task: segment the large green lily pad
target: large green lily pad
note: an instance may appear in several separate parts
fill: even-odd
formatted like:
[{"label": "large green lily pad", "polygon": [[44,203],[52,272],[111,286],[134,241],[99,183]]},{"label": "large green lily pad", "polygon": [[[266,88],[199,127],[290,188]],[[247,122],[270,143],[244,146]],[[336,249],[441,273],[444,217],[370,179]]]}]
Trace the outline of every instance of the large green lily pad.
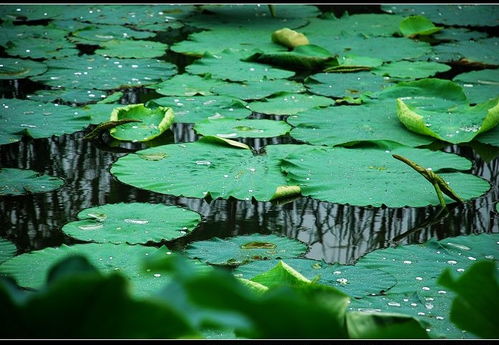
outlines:
[{"label": "large green lily pad", "polygon": [[466,64],[491,65],[495,66],[499,65],[498,49],[499,43],[499,37],[491,37],[477,40],[461,40],[456,42],[452,42],[439,44],[433,47],[434,54],[433,52],[429,58],[441,62],[445,62],[458,61]]},{"label": "large green lily pad", "polygon": [[41,74],[47,71],[47,66],[43,63],[29,60],[9,58],[0,58],[0,79],[20,79],[32,76]]},{"label": "large green lily pad", "polygon": [[268,98],[263,101],[258,101],[249,103],[249,107],[252,111],[266,114],[285,115],[290,115],[320,107],[325,107],[335,103],[332,99],[322,96],[301,94],[283,93],[270,98]]},{"label": "large green lily pad", "polygon": [[[10,42],[14,43],[24,39],[33,38],[41,38],[49,40],[58,41],[65,41],[65,36],[68,32],[52,26],[32,25],[12,25],[6,21],[2,25],[2,34],[0,38],[0,45],[6,47],[9,41]],[[5,7],[1,6],[0,10]]]},{"label": "large green lily pad", "polygon": [[79,51],[74,44],[71,43],[64,39],[59,39],[57,40],[41,38],[28,37],[23,39],[18,39],[7,45],[8,49],[4,50],[10,55],[34,59],[49,59],[53,58],[57,59],[71,56],[75,56],[79,54]]},{"label": "large green lily pad", "polygon": [[473,103],[480,103],[499,96],[499,69],[485,69],[477,71],[473,71],[459,74],[452,79],[454,81],[463,87],[464,92],[469,100]]},{"label": "large green lily pad", "polygon": [[[321,148],[317,147],[305,154],[291,153],[281,162],[281,167],[288,177],[288,183],[300,186],[303,195],[335,203],[363,206],[375,206],[402,207],[406,206],[419,207],[430,205],[438,205],[439,201],[433,187],[424,177],[402,162],[392,157],[392,153],[408,158],[423,167],[430,168],[444,178],[455,192],[464,200],[475,198],[485,193],[490,187],[488,182],[478,177],[460,172],[442,173],[442,169],[465,170],[470,168],[470,162],[464,158],[452,154],[424,149],[418,149],[401,147],[388,151],[381,149],[367,148],[359,149],[333,148]],[[453,201],[446,197],[447,202]]]},{"label": "large green lily pad", "polygon": [[70,40],[80,44],[101,45],[107,42],[119,40],[144,39],[153,37],[156,34],[145,31],[137,31],[121,25],[88,25],[85,27],[80,29],[74,30],[68,38]]},{"label": "large green lily pad", "polygon": [[417,61],[413,62],[407,61],[398,61],[386,64],[373,70],[372,73],[379,75],[392,77],[399,78],[403,78],[416,79],[429,77],[441,72],[445,72],[450,70],[452,68],[449,66],[444,64],[433,62]]},{"label": "large green lily pad", "polygon": [[99,44],[103,49],[97,49],[94,53],[106,56],[122,58],[150,58],[159,57],[165,55],[168,45],[163,43],[144,40],[112,40]]},{"label": "large green lily pad", "polygon": [[238,265],[259,260],[263,260],[293,258],[303,255],[307,250],[307,246],[303,243],[296,240],[275,235],[271,235],[253,234],[233,237],[225,239],[215,238],[210,240],[194,242],[189,245],[185,251],[186,255],[193,258],[199,259],[203,262],[218,265]]},{"label": "large green lily pad", "polygon": [[72,133],[83,129],[89,125],[90,121],[90,117],[84,114],[76,108],[50,103],[43,103],[26,100],[14,99],[0,99],[1,105],[0,121],[3,125],[0,128],[0,144],[6,144],[18,141],[25,135],[35,138],[43,138],[52,136]]},{"label": "large green lily pad", "polygon": [[110,117],[110,121],[116,121],[130,119],[138,120],[142,122],[133,122],[124,124],[110,129],[111,136],[117,139],[122,140],[136,142],[143,142],[151,140],[157,137],[170,128],[174,119],[174,113],[171,108],[163,107],[148,108],[143,105],[145,104],[131,104],[124,106],[115,108],[112,112]]},{"label": "large green lily pad", "polygon": [[0,6],[0,17],[4,20],[43,20],[55,18],[62,14],[63,11],[67,10],[67,6],[49,6],[29,5],[17,4],[15,5],[4,5]]},{"label": "large green lily pad", "polygon": [[[308,279],[313,280],[318,278],[319,283],[333,286],[351,297],[363,297],[368,295],[379,294],[391,288],[396,282],[395,278],[388,273],[380,270],[372,269],[367,269],[355,266],[342,265],[338,264],[328,264],[322,261],[309,259],[288,258],[282,260]],[[234,275],[241,278],[250,279],[273,268],[280,260],[266,260],[251,262],[240,266],[234,271]]]},{"label": "large green lily pad", "polygon": [[124,183],[159,193],[181,196],[203,198],[209,194],[213,198],[227,198],[232,197],[243,200],[249,200],[253,197],[260,201],[267,201],[291,193],[297,194],[297,190],[291,187],[283,188],[287,183],[279,168],[279,160],[291,152],[302,149],[302,145],[274,145],[266,146],[266,155],[253,155],[250,149],[228,145],[220,139],[216,140],[212,137],[204,137],[197,141],[190,143],[158,146],[144,150],[119,158],[112,166],[111,173]]},{"label": "large green lily pad", "polygon": [[437,33],[433,35],[434,38],[439,40],[452,41],[471,40],[469,39],[475,40],[488,37],[486,32],[477,31],[473,31],[466,28],[452,27],[448,27]]},{"label": "large green lily pad", "polygon": [[239,51],[231,49],[227,49],[222,52],[215,55],[205,54],[202,58],[197,60],[192,64],[186,67],[186,71],[192,74],[203,75],[209,75],[214,78],[235,81],[257,81],[265,79],[281,79],[293,76],[296,73],[285,70],[258,63],[241,61],[241,59],[252,54],[246,51]]},{"label": "large green lily pad", "polygon": [[316,145],[324,145],[333,146],[343,144],[354,143],[360,141],[390,141],[409,146],[419,146],[431,143],[433,139],[413,133],[405,128],[398,119],[394,105],[390,102],[373,102],[364,105],[356,106],[336,106],[319,109],[315,109],[293,115],[287,118],[287,122],[296,127],[291,132],[291,136],[296,139]]},{"label": "large green lily pad", "polygon": [[235,97],[244,100],[253,100],[260,99],[271,96],[275,94],[284,92],[287,93],[299,93],[305,91],[303,84],[293,81],[282,79],[277,79],[273,80],[247,81],[243,83],[231,83],[227,82],[219,84],[210,89],[211,91],[217,94]]},{"label": "large green lily pad", "polygon": [[33,94],[25,96],[30,100],[41,102],[52,102],[56,100],[60,100],[64,102],[77,103],[81,103],[96,102],[102,99],[106,98],[106,92],[98,90],[72,89],[53,89],[51,90],[41,90],[37,91]]},{"label": "large green lily pad", "polygon": [[260,119],[261,120],[249,119],[244,120],[230,119],[215,119],[199,122],[194,126],[194,130],[199,134],[206,136],[216,136],[224,138],[239,138],[243,137],[252,138],[257,138],[274,137],[286,134],[292,128],[283,121],[279,121]]},{"label": "large green lily pad", "polygon": [[209,95],[213,95],[212,89],[225,84],[226,83],[217,79],[213,79],[209,77],[202,77],[195,75],[185,74],[178,74],[169,79],[157,84],[151,85],[147,87],[155,90],[157,93],[168,96],[190,96],[201,95],[205,96]]},{"label": "large green lily pad", "polygon": [[163,273],[157,273],[151,270],[147,271],[142,269],[144,260],[155,255],[165,255],[169,250],[165,247],[159,248],[137,245],[102,243],[91,243],[89,244],[80,244],[69,246],[51,247],[18,255],[0,265],[0,275],[9,275],[16,279],[18,284],[23,287],[39,289],[45,285],[46,277],[49,269],[52,265],[66,257],[79,254],[86,256],[90,263],[100,271],[107,273],[119,271],[130,280],[133,293],[141,295],[147,295],[159,291],[172,279]]},{"label": "large green lily pad", "polygon": [[385,87],[390,85],[383,77],[375,75],[370,72],[359,72],[357,73],[318,73],[310,76],[305,84],[308,90],[312,93],[325,96],[334,97],[358,97],[362,94],[369,92],[380,91]]},{"label": "large green lily pad", "polygon": [[428,4],[420,5],[412,5],[381,5],[382,10],[389,13],[393,13],[406,16],[411,15],[423,15],[434,22],[448,25],[467,26],[495,26],[499,25],[499,9],[495,5],[473,4],[463,4],[459,5],[447,4],[432,5]]},{"label": "large green lily pad", "polygon": [[454,293],[437,284],[437,279],[442,271],[447,268],[451,269],[453,275],[461,276],[475,261],[482,259],[497,260],[497,244],[499,239],[497,234],[481,234],[449,238],[439,241],[431,240],[423,244],[410,245],[378,250],[368,254],[359,260],[356,265],[360,267],[380,269],[390,273],[396,278],[397,284],[386,293],[386,297],[374,296],[356,300],[352,302],[351,308],[369,308],[378,307],[384,311],[405,313],[430,323],[432,330],[430,334],[461,338],[464,334],[449,321],[449,311]]},{"label": "large green lily pad", "polygon": [[15,244],[5,239],[1,238],[0,239],[0,264],[9,259],[15,256],[17,249]]},{"label": "large green lily pad", "polygon": [[208,119],[217,119],[222,118],[241,119],[248,116],[252,113],[245,105],[246,103],[235,98],[224,96],[196,96],[194,97],[165,97],[154,99],[152,102],[165,107],[170,107],[174,110],[176,123],[196,123]]},{"label": "large green lily pad", "polygon": [[186,235],[194,229],[201,220],[199,214],[184,208],[159,204],[139,203],[120,203],[118,204],[109,204],[86,209],[78,213],[78,221],[71,222],[63,226],[62,231],[72,237],[81,240],[101,243],[106,242],[117,244],[124,243],[135,244],[151,242],[158,242],[175,239]]},{"label": "large green lily pad", "polygon": [[22,169],[10,168],[0,168],[0,195],[20,195],[28,193],[38,193],[49,192],[59,188],[64,184],[63,180],[57,177],[47,175],[43,175],[35,171]]},{"label": "large green lily pad", "polygon": [[41,76],[31,77],[32,80],[56,87],[108,90],[124,87],[138,87],[157,83],[168,78],[177,72],[174,64],[158,60],[150,59],[122,59],[106,58],[98,55],[84,56],[78,57],[71,57],[45,62],[50,69]]},{"label": "large green lily pad", "polygon": [[477,140],[482,143],[494,146],[499,147],[499,126],[496,126],[495,128],[491,130],[477,136],[476,139]]}]

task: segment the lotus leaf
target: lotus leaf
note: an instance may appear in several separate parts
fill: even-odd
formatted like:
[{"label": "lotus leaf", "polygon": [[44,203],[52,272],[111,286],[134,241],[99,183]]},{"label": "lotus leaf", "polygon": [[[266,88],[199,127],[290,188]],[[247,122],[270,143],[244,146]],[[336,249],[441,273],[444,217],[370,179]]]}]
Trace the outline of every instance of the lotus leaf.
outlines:
[{"label": "lotus leaf", "polygon": [[476,139],[477,140],[482,143],[494,146],[499,147],[499,126],[496,126],[495,128],[477,136]]},{"label": "lotus leaf", "polygon": [[164,240],[170,240],[184,236],[195,228],[200,221],[200,216],[195,212],[183,208],[158,204],[136,203],[120,203],[118,204],[108,204],[83,210],[77,216],[80,220],[66,224],[62,229],[63,232],[72,237],[82,240],[95,242],[128,243],[132,244],[152,242],[160,242]]},{"label": "lotus leaf", "polygon": [[268,40],[269,32],[267,28],[260,29],[252,26],[246,28],[240,28],[226,27],[214,30],[193,33],[185,40],[176,43],[171,46],[171,50],[178,53],[200,57],[205,54],[218,55],[227,49],[240,50],[244,50],[259,49],[270,52],[285,51],[285,48]]},{"label": "lotus leaf", "polygon": [[106,97],[106,93],[104,91],[96,90],[74,89],[54,89],[50,90],[41,90],[37,91],[33,94],[25,96],[30,100],[41,102],[52,102],[56,100],[60,100],[64,102],[77,103],[84,103],[93,102],[97,101]]},{"label": "lotus leaf", "polygon": [[101,123],[109,121],[112,112],[117,105],[115,104],[102,104],[96,103],[98,104],[89,104],[77,109],[81,114],[90,117],[90,124],[97,125]]},{"label": "lotus leaf", "polygon": [[117,139],[136,142],[141,142],[148,141],[160,135],[172,125],[174,118],[174,114],[172,108],[163,107],[149,108],[144,106],[144,104],[132,104],[115,108],[111,114],[110,121],[115,121],[129,119],[139,120],[142,122],[134,122],[128,123],[112,128],[110,131],[111,136]]},{"label": "lotus leaf", "polygon": [[[31,25],[9,25],[9,23],[2,23],[2,34],[0,38],[0,45],[5,47],[10,42],[17,42],[29,38],[41,38],[49,40],[58,41],[65,41],[65,36],[68,32],[51,26]],[[5,7],[1,6],[0,10]]]},{"label": "lotus leaf", "polygon": [[249,81],[242,83],[232,83],[226,82],[213,87],[211,91],[217,94],[230,96],[245,100],[252,100],[264,98],[281,92],[294,93],[299,93],[305,91],[304,86],[300,83],[293,81],[281,79],[276,79],[274,80],[269,80]]},{"label": "lotus leaf", "polygon": [[97,103],[102,104],[107,104],[114,103],[120,101],[124,94],[122,91],[117,91],[112,93],[103,99],[97,102]]},{"label": "lotus leaf", "polygon": [[212,79],[208,77],[202,77],[195,75],[184,74],[175,75],[171,78],[160,83],[148,86],[148,88],[154,89],[157,93],[168,96],[188,96],[201,95],[205,96],[213,94],[212,89],[226,84],[226,83],[216,79]]},{"label": "lotus leaf", "polygon": [[[0,239],[0,264],[9,259],[15,256],[17,250],[16,245],[15,245],[11,242],[5,239],[1,238]],[[1,177],[1,172],[0,175]]]},{"label": "lotus leaf", "polygon": [[249,119],[245,120],[229,119],[216,119],[212,120],[206,120],[198,123],[194,126],[194,130],[199,134],[205,136],[216,136],[224,138],[239,138],[243,137],[252,138],[276,137],[288,133],[291,127],[283,121],[279,121],[260,119],[262,120]]},{"label": "lotus leaf", "polygon": [[152,102],[162,106],[170,107],[174,110],[176,123],[196,123],[208,119],[217,119],[222,118],[241,119],[250,115],[251,111],[247,109],[244,102],[234,98],[225,96],[196,96],[194,97],[165,97],[154,99]]},{"label": "lotus leaf", "polygon": [[454,77],[452,80],[462,86],[467,98],[473,103],[480,103],[499,96],[499,69],[485,69],[478,71],[473,71],[460,74]]},{"label": "lotus leaf", "polygon": [[433,52],[430,57],[431,58],[440,62],[459,61],[468,64],[486,65],[487,66],[491,65],[495,66],[499,65],[499,57],[498,55],[499,37],[491,37],[477,40],[462,40],[455,42],[443,43],[433,47]]},{"label": "lotus leaf", "polygon": [[37,59],[41,58],[46,59],[54,58],[57,59],[71,56],[75,56],[79,54],[79,51],[75,45],[64,39],[55,40],[42,38],[27,37],[23,39],[18,39],[11,43],[7,44],[7,49],[5,50],[9,55]]},{"label": "lotus leaf", "polygon": [[380,66],[384,63],[382,59],[346,54],[348,55],[341,56],[337,58],[338,65],[334,65],[334,62],[328,63],[326,69],[325,67],[324,72],[354,72],[370,70]]},{"label": "lotus leaf", "polygon": [[438,283],[452,290],[457,293],[457,297],[453,302],[450,314],[451,321],[461,328],[471,332],[483,338],[497,338],[499,334],[496,326],[499,320],[497,314],[493,311],[499,309],[499,304],[496,298],[499,293],[499,289],[498,276],[496,266],[496,262],[480,261],[471,266],[462,276],[454,280],[448,269],[439,277]]},{"label": "lotus leaf", "polygon": [[216,55],[205,54],[201,59],[197,60],[192,64],[186,67],[186,71],[193,74],[204,75],[209,75],[214,78],[233,81],[257,81],[265,79],[281,79],[293,76],[294,72],[284,70],[258,63],[241,61],[241,58],[249,54],[231,49],[232,50],[226,50]]},{"label": "lotus leaf", "polygon": [[123,182],[144,189],[160,193],[190,197],[203,198],[209,194],[213,198],[227,198],[232,197],[243,200],[249,200],[253,197],[259,201],[265,201],[284,196],[288,193],[297,193],[296,188],[288,187],[278,165],[280,160],[290,152],[303,150],[302,145],[274,145],[266,146],[266,155],[255,155],[247,148],[236,147],[215,141],[210,137],[204,137],[194,143],[165,145],[147,149],[120,158],[116,161],[111,169],[111,173]]},{"label": "lotus leaf", "polygon": [[431,35],[443,29],[442,27],[436,27],[430,20],[423,16],[416,15],[414,16],[410,16],[403,19],[400,23],[400,30],[404,36],[411,38],[417,36],[422,36]]},{"label": "lotus leaf", "polygon": [[346,314],[347,329],[350,337],[354,339],[398,339],[407,338],[410,333],[410,338],[417,339],[428,339],[429,337],[427,332],[423,327],[421,323],[411,317],[397,313],[383,313],[371,312],[369,313],[352,311]]},{"label": "lotus leaf", "polygon": [[124,87],[136,87],[158,83],[159,81],[164,80],[175,74],[176,68],[174,64],[152,59],[119,59],[107,58],[96,55],[91,56],[71,57],[62,59],[47,61],[49,70],[41,76],[33,77],[30,79],[52,86],[59,87],[106,90]]},{"label": "lotus leaf", "polygon": [[0,144],[6,144],[18,141],[25,135],[35,138],[42,138],[71,133],[82,130],[90,124],[90,117],[84,114],[76,108],[67,106],[49,103],[41,103],[27,100],[13,99],[1,99],[2,112],[0,114],[0,119],[2,126],[0,129]]},{"label": "lotus leaf", "polygon": [[443,269],[448,268],[452,269],[453,274],[461,275],[477,260],[484,258],[496,258],[498,234],[481,234],[479,235],[461,236],[438,241],[432,240],[423,244],[409,245],[377,250],[366,255],[359,260],[355,266],[380,269],[391,273],[397,279],[397,284],[386,293],[386,297],[378,296],[369,297],[353,301],[351,308],[380,308],[384,311],[399,312],[414,316],[431,324],[431,333],[437,336],[441,333],[449,337],[462,337],[463,333],[455,328],[449,321],[448,315],[453,293],[437,285],[437,279]]},{"label": "lotus leaf", "polygon": [[316,145],[323,145],[332,146],[363,141],[375,141],[386,140],[409,146],[419,146],[428,144],[432,142],[430,138],[410,132],[398,121],[396,113],[392,103],[386,102],[378,102],[357,106],[336,106],[312,110],[288,117],[287,122],[296,127],[291,132],[291,136],[296,139]]},{"label": "lotus leaf", "polygon": [[382,10],[389,13],[393,13],[403,15],[415,15],[417,14],[424,15],[434,22],[448,25],[467,26],[498,26],[499,10],[497,6],[491,5],[476,4],[462,5],[441,4],[437,5],[423,4],[425,5],[382,5]]},{"label": "lotus leaf", "polygon": [[449,27],[440,31],[433,35],[434,38],[440,40],[456,41],[474,40],[488,37],[487,33],[479,31],[472,31],[465,28]]},{"label": "lotus leaf", "polygon": [[308,247],[303,243],[296,240],[275,235],[252,234],[233,237],[225,239],[215,238],[210,240],[193,242],[185,250],[186,255],[193,258],[197,258],[206,263],[218,265],[238,265],[259,260],[282,259],[298,257],[304,254]]},{"label": "lotus leaf", "polygon": [[287,93],[282,93],[270,98],[268,98],[263,101],[258,101],[249,103],[249,107],[252,111],[266,114],[285,115],[291,115],[310,110],[314,108],[329,106],[335,102],[332,99],[325,97],[315,95],[311,95]]},{"label": "lotus leaf", "polygon": [[61,29],[71,33],[85,28],[89,27],[89,23],[82,22],[78,20],[74,19],[53,19],[49,25],[50,25],[58,29]]},{"label": "lotus leaf", "polygon": [[20,79],[44,73],[47,69],[47,67],[44,63],[28,60],[9,58],[0,58],[0,79]]},{"label": "lotus leaf", "polygon": [[112,41],[134,39],[144,39],[153,37],[156,34],[149,32],[141,31],[137,31],[121,25],[87,25],[86,27],[73,31],[68,38],[72,41],[80,44],[101,45],[107,42]]},{"label": "lotus leaf", "polygon": [[17,5],[4,5],[0,6],[0,17],[4,20],[44,20],[58,17],[63,11],[67,11],[67,6],[44,6],[16,4]]},{"label": "lotus leaf", "polygon": [[[402,207],[406,206],[419,207],[430,205],[438,205],[439,201],[432,185],[422,176],[404,163],[393,158],[391,154],[396,154],[406,157],[424,167],[429,168],[436,172],[449,183],[455,192],[464,200],[475,198],[485,193],[490,187],[487,181],[475,176],[459,172],[441,173],[442,169],[465,170],[470,169],[470,162],[464,158],[452,154],[424,149],[418,149],[402,147],[394,149],[390,152],[382,149],[366,148],[362,149],[330,148],[316,148],[304,154],[290,153],[281,163],[281,167],[288,177],[288,183],[300,186],[303,195],[335,203],[363,206],[375,206]],[[445,198],[448,203],[454,201]]]},{"label": "lotus leaf", "polygon": [[43,175],[33,170],[29,170],[10,168],[0,168],[0,195],[20,195],[28,193],[37,193],[48,192],[57,189],[63,185],[64,181],[57,177],[47,175]]},{"label": "lotus leaf", "polygon": [[58,247],[51,247],[22,254],[8,260],[0,265],[0,275],[10,275],[15,278],[20,286],[38,289],[43,288],[49,267],[70,255],[83,255],[101,272],[108,273],[119,271],[127,277],[131,282],[134,294],[147,295],[158,291],[171,280],[167,275],[150,271],[144,271],[142,267],[143,261],[150,256],[160,253],[164,256],[169,250],[165,247],[159,248],[137,245],[102,243],[92,243],[88,244],[64,245]]},{"label": "lotus leaf", "polygon": [[[288,258],[283,261],[310,280],[319,279],[317,282],[323,284],[333,286],[348,295],[354,297],[361,297],[373,294],[379,294],[383,291],[386,291],[396,283],[396,280],[389,274],[383,271],[374,269],[366,269],[353,266],[334,264],[328,264],[322,261],[307,259]],[[241,278],[250,279],[270,269],[276,265],[279,260],[266,260],[248,263],[240,266],[234,271],[235,276]]]},{"label": "lotus leaf", "polygon": [[[255,5],[243,5],[225,4],[223,5],[206,5],[202,6],[202,9],[214,13],[217,17],[223,21],[226,20],[233,21],[242,18],[247,18],[251,20],[257,19],[260,17],[269,17],[269,10],[263,6]],[[279,5],[275,12],[275,16],[276,20],[283,18],[289,19],[298,18],[310,18],[318,16],[320,13],[319,9],[315,6],[309,5],[298,5],[294,4],[292,5]]]},{"label": "lotus leaf", "polygon": [[399,78],[405,78],[416,79],[429,77],[434,75],[437,73],[449,71],[452,68],[449,66],[444,64],[433,62],[415,61],[417,62],[403,61],[398,61],[386,64],[385,64],[373,70],[372,73],[379,75],[392,77]]},{"label": "lotus leaf", "polygon": [[104,49],[97,49],[94,53],[106,56],[124,58],[150,58],[159,57],[165,55],[168,45],[158,42],[142,40],[111,40],[100,44]]},{"label": "lotus leaf", "polygon": [[312,75],[309,77],[305,85],[309,91],[315,94],[331,97],[358,97],[367,92],[378,91],[389,85],[383,77],[374,75],[369,72],[359,72],[357,73],[320,73]]},{"label": "lotus leaf", "polygon": [[388,37],[393,35],[399,33],[399,24],[404,19],[403,16],[382,14],[355,14],[353,15],[345,15],[338,19],[322,19],[316,18],[310,19],[309,24],[300,29],[313,43],[322,45],[322,41],[327,37],[332,37],[341,36],[343,37],[364,35],[369,37],[384,36]]}]

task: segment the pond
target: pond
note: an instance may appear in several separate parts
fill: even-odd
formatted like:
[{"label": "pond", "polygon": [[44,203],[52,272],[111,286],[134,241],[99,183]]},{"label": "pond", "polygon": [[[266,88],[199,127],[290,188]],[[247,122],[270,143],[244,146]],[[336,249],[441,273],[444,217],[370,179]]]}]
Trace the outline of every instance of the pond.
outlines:
[{"label": "pond", "polygon": [[[295,239],[307,246],[302,257],[334,264],[353,265],[364,255],[381,249],[448,239],[463,235],[498,234],[499,169],[498,116],[489,132],[459,142],[438,133],[438,120],[430,127],[436,132],[415,134],[395,121],[408,139],[391,139],[389,127],[376,129],[377,99],[386,99],[395,115],[395,101],[404,91],[385,91],[399,84],[418,90],[408,110],[427,114],[451,103],[475,116],[468,106],[496,101],[499,95],[497,13],[469,9],[467,17],[448,6],[354,6],[245,6],[162,6],[75,6],[63,11],[61,6],[0,6],[3,33],[0,52],[4,64],[32,61],[46,65],[44,72],[13,78],[1,70],[2,119],[35,112],[42,102],[79,111],[77,116],[67,116],[67,123],[80,116],[92,118],[75,130],[63,129],[66,120],[47,125],[61,128],[45,135],[35,135],[37,123],[24,122],[16,131],[0,130],[3,142],[0,146],[0,168],[26,169],[63,179],[61,187],[45,192],[0,195],[0,237],[14,243],[17,255],[60,246],[84,245],[88,240],[67,234],[65,225],[83,218],[76,217],[83,210],[109,204],[138,203],[178,206],[199,213],[201,222],[184,228],[183,235],[160,240],[135,242],[180,252],[191,245],[216,238],[229,239],[243,235],[262,234]],[[450,182],[466,202],[460,204],[447,199],[448,212],[443,212],[431,183],[392,175],[388,181],[375,179],[393,164],[371,158],[380,152],[401,152],[419,162],[413,146],[454,154],[469,160],[471,165],[442,162],[448,159],[441,155],[430,160],[452,181],[455,170],[482,178],[481,182],[468,175],[464,182]],[[106,130],[91,141],[85,137],[117,107],[141,103],[172,108],[175,118],[166,131],[150,141],[138,142],[117,139]],[[240,113],[231,119],[270,120],[292,126],[277,134],[241,137],[238,133],[202,135],[202,126],[218,121],[216,115],[230,119],[231,113]],[[300,184],[302,193],[275,199],[258,194],[269,183],[272,195],[280,184],[272,183],[274,166],[270,157],[284,158],[283,173],[294,178],[289,185]],[[232,179],[236,169],[254,164],[259,175],[244,187],[246,194],[216,190],[213,180],[219,175]],[[284,47],[270,39],[273,32],[285,26],[304,34],[316,47],[311,50]],[[323,121],[337,108],[364,113],[376,119],[344,123]],[[404,31],[401,21],[412,15],[426,15],[430,20],[430,33],[411,25]],[[360,156],[339,169],[334,163],[355,150],[373,150],[369,164]],[[411,84],[434,78],[459,86],[460,92],[445,84],[444,96],[435,96],[436,85]],[[316,186],[300,176],[300,164],[304,161],[319,170],[310,175]],[[187,166],[190,159],[197,167],[168,171],[169,149],[176,160],[174,166]],[[180,191],[150,182],[156,178],[184,186]],[[328,183],[339,176],[345,176],[332,191],[320,195]],[[420,202],[414,186],[420,183],[427,192]],[[365,165],[370,168],[364,180],[354,172]],[[246,124],[238,127],[241,131],[266,132],[268,127],[254,130]],[[200,139],[217,135],[227,142],[213,142]],[[86,105],[101,105],[105,111],[87,110]],[[472,72],[484,72],[474,80],[464,78]],[[214,154],[228,171],[218,171]],[[128,223],[152,222],[128,216]],[[249,149],[235,148],[233,141],[249,145]],[[274,145],[288,147],[284,153],[272,150]],[[418,92],[431,100],[418,104]],[[12,98],[37,104],[8,103]],[[172,81],[181,76],[192,76],[198,79]],[[461,331],[452,329],[450,337],[462,336]],[[195,194],[212,187],[204,198]],[[380,186],[403,185],[382,191]],[[359,133],[364,131],[373,137],[360,138]],[[213,134],[225,129],[215,126]],[[348,135],[346,127],[356,128]],[[346,80],[353,74],[358,80]]]}]

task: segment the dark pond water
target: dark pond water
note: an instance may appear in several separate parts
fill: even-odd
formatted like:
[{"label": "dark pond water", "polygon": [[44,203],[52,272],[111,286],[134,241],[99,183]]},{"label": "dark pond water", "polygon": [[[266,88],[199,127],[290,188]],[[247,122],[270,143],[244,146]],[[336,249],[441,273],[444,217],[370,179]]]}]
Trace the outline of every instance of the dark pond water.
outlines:
[{"label": "dark pond water", "polygon": [[[254,233],[281,234],[304,242],[310,246],[306,257],[324,260],[328,262],[351,263],[368,252],[395,244],[421,243],[431,238],[439,239],[474,233],[499,232],[499,218],[494,208],[499,199],[499,158],[486,162],[478,153],[477,147],[451,145],[444,147],[444,151],[456,153],[473,161],[472,173],[488,180],[493,186],[487,194],[463,205],[453,205],[444,217],[438,216],[440,207],[404,208],[384,208],[358,207],[328,203],[304,197],[276,202],[262,202],[234,200],[210,200],[170,196],[142,190],[120,182],[109,173],[112,163],[127,153],[147,146],[140,144],[118,144],[105,135],[102,141],[94,142],[81,140],[90,129],[77,133],[44,139],[25,138],[20,142],[0,146],[0,167],[31,169],[46,174],[62,177],[65,181],[64,187],[52,192],[32,195],[0,197],[0,236],[9,239],[17,245],[19,253],[77,242],[60,232],[63,225],[76,219],[76,214],[83,209],[108,203],[131,202],[161,203],[186,207],[200,213],[204,219],[201,225],[187,237],[166,243],[171,249],[180,249],[192,241]],[[2,81],[0,92],[3,98],[22,98],[35,91],[49,87],[26,80]],[[156,140],[155,144],[190,142],[198,139],[191,125],[175,124],[171,131]],[[121,104],[138,103],[159,96],[148,89],[127,90]],[[257,149],[269,144],[296,143],[289,135],[276,138],[240,140]],[[158,40],[170,44],[184,39],[189,32],[186,28],[158,35]],[[180,72],[193,60],[169,52],[165,59],[178,65]],[[356,13],[376,13],[376,7],[367,6]],[[448,78],[463,71],[455,68],[446,74]],[[88,53],[91,47],[81,47],[82,51]],[[7,56],[1,50],[0,56]],[[252,114],[258,119],[260,114]],[[273,117],[280,120],[286,117]]]}]

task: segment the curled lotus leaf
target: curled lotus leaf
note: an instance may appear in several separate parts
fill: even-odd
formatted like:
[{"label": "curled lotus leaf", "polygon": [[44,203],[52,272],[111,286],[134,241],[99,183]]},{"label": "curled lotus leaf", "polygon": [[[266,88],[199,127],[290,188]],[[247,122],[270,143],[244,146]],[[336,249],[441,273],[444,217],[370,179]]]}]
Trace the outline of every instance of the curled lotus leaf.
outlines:
[{"label": "curled lotus leaf", "polygon": [[417,36],[422,36],[431,35],[443,29],[442,27],[436,27],[430,20],[423,16],[416,15],[414,16],[410,16],[403,19],[400,23],[400,30],[404,36],[411,38]]},{"label": "curled lotus leaf", "polygon": [[306,252],[307,247],[304,243],[290,238],[273,235],[252,234],[254,235],[244,235],[224,239],[216,238],[204,241],[192,242],[185,250],[187,256],[198,259],[209,264],[234,266],[254,261],[264,260],[294,258],[302,255]]},{"label": "curled lotus leaf", "polygon": [[86,209],[78,213],[78,221],[71,222],[63,226],[62,231],[71,237],[86,241],[99,242],[97,243],[109,242],[117,244],[124,243],[134,244],[170,240],[185,236],[195,228],[200,221],[200,217],[197,213],[181,207],[142,203],[121,203],[117,204],[109,204]]},{"label": "curled lotus leaf", "polygon": [[135,142],[142,142],[151,140],[157,137],[170,128],[174,119],[174,111],[170,108],[160,106],[153,108],[144,107],[144,104],[131,104],[124,106],[114,108],[110,117],[110,121],[116,121],[128,119],[137,120],[141,122],[130,122],[110,129],[111,136],[117,139]]},{"label": "curled lotus leaf", "polygon": [[[298,185],[301,189],[302,195],[334,203],[378,207],[385,205],[389,207],[402,207],[406,206],[419,207],[439,204],[439,200],[432,185],[422,176],[404,163],[392,158],[393,153],[407,158],[426,168],[430,168],[441,176],[464,201],[481,196],[490,189],[489,183],[481,178],[458,171],[467,170],[472,166],[468,160],[457,155],[436,151],[403,147],[399,147],[389,151],[376,148],[349,149],[336,147],[332,148],[326,148],[314,147],[311,151],[291,153],[281,161],[281,167],[287,175],[288,183]],[[455,202],[449,198],[445,197],[447,203]],[[440,172],[448,169],[455,170],[454,172]]]},{"label": "curled lotus leaf", "polygon": [[35,171],[22,169],[8,168],[0,168],[0,195],[20,195],[28,193],[38,193],[49,192],[59,188],[64,184],[63,180],[57,177],[41,174]]}]

